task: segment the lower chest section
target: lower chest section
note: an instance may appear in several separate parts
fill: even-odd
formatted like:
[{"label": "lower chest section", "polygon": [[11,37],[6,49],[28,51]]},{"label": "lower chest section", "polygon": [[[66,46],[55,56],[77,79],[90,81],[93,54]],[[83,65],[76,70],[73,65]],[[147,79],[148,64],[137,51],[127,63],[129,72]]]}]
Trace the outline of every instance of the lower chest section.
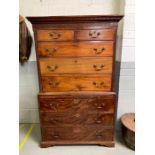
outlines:
[{"label": "lower chest section", "polygon": [[115,116],[115,109],[116,105],[115,100],[115,93],[111,92],[107,93],[100,92],[84,93],[80,93],[53,93],[52,95],[47,93],[41,94],[39,96],[39,103],[40,121],[41,125],[42,137],[43,141],[54,141],[58,142],[69,141],[77,141],[75,142],[82,141],[112,141],[113,139],[114,124]]}]

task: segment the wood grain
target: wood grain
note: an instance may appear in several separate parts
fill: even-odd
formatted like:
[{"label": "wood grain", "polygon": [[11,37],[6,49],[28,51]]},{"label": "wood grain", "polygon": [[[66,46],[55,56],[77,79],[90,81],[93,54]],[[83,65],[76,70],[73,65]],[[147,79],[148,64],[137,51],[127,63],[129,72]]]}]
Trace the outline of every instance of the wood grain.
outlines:
[{"label": "wood grain", "polygon": [[128,147],[129,147],[134,150],[135,150],[135,113],[128,113],[124,114],[121,118],[122,128],[122,134],[124,141]]},{"label": "wood grain", "polygon": [[86,113],[83,111],[76,111],[78,112],[64,113],[50,113],[40,112],[41,120],[41,124],[44,126],[61,126],[63,123],[64,127],[66,125],[96,125],[94,124],[98,125],[111,126],[113,125],[113,116],[112,114],[96,113]]},{"label": "wood grain", "polygon": [[114,30],[112,29],[103,29],[99,30],[100,29],[96,30],[79,30],[77,34],[77,40],[113,40],[114,38]]},{"label": "wood grain", "polygon": [[115,101],[115,93],[110,92],[106,93],[100,92],[95,92],[89,93],[91,92],[72,92],[68,93],[64,92],[60,93],[60,92],[58,93],[40,93],[38,96],[39,104],[39,108],[41,112],[59,112],[64,113],[72,112],[74,113],[78,111],[86,111],[99,112],[110,113],[114,113]]},{"label": "wood grain", "polygon": [[72,91],[111,91],[111,80],[113,78],[109,75],[99,76],[77,76],[74,75],[70,76],[63,76],[41,77],[42,84],[42,88],[43,92],[55,92]]},{"label": "wood grain", "polygon": [[71,58],[59,58],[59,60],[56,58],[52,58],[48,59],[40,59],[40,62],[39,60],[41,75],[44,75],[49,76],[57,73],[61,74],[68,73],[81,73],[85,74],[94,73],[107,73],[111,74],[112,72],[112,58]]},{"label": "wood grain", "polygon": [[121,118],[121,121],[124,126],[130,130],[134,132],[135,132],[135,114],[133,113],[128,113],[124,114]]},{"label": "wood grain", "polygon": [[62,41],[73,40],[74,38],[74,31],[72,30],[38,30],[37,33],[37,38],[38,36],[37,40],[40,41]]},{"label": "wood grain", "polygon": [[105,42],[101,41],[92,41],[90,42],[54,42],[55,43],[51,42],[42,42],[38,43],[38,52],[40,57],[80,57],[97,57],[108,56],[112,56],[113,54],[113,42],[109,41]]},{"label": "wood grain", "polygon": [[55,144],[58,141],[63,141],[70,142],[74,140],[75,141],[112,141],[113,139],[113,128],[111,127],[107,128],[103,128],[102,126],[97,127],[95,126],[89,126],[85,127],[81,126],[77,126],[75,127],[56,127],[58,128],[50,127],[46,127],[42,128],[42,136],[43,140],[55,141]]}]

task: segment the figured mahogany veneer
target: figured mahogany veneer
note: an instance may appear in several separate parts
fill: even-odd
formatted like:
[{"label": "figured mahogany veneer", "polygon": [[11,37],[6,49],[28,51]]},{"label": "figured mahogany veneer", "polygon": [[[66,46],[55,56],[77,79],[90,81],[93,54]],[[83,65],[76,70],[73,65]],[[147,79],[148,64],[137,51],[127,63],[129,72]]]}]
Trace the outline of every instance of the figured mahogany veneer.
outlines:
[{"label": "figured mahogany veneer", "polygon": [[111,114],[98,113],[85,113],[85,111],[84,111],[80,110],[82,111],[77,111],[69,113],[48,113],[42,112],[40,113],[41,119],[41,124],[45,126],[61,126],[63,122],[64,125],[82,125],[80,126],[87,125],[99,125],[112,126],[113,124],[113,117],[115,117]]},{"label": "figured mahogany veneer", "polygon": [[93,16],[88,16],[42,17],[28,17],[27,19],[33,24],[33,28],[35,39],[38,71],[40,91],[38,96],[41,131],[41,147],[47,147],[59,144],[97,144],[112,147],[114,146],[115,119],[116,113],[118,93],[115,88],[116,81],[115,76],[116,36],[118,23],[122,16],[120,15],[105,15],[107,16],[99,15],[100,16],[95,15]]},{"label": "figured mahogany veneer", "polygon": [[52,43],[46,42],[42,42],[38,43],[38,53],[40,58],[45,57],[100,57],[109,56],[113,56],[113,42],[111,41],[92,41],[88,41],[86,42],[56,42]]},{"label": "figured mahogany veneer", "polygon": [[106,141],[113,141],[113,129],[112,127],[106,128],[101,127],[103,126],[81,126],[71,127],[65,126],[67,127],[56,127],[58,128],[50,127],[42,128],[43,140],[44,141],[48,141],[52,144],[53,141],[58,142],[60,142],[57,144],[61,144],[68,143],[68,141],[71,145],[72,141],[73,141],[78,143],[79,141],[84,143],[88,143],[89,144],[90,142],[97,143],[102,143],[103,138],[105,142]]},{"label": "figured mahogany veneer", "polygon": [[71,75],[69,76],[42,76],[41,78],[42,84],[42,88],[43,92],[55,92],[72,91],[107,91],[111,91],[111,83],[112,77],[111,75],[91,76],[81,76]]},{"label": "figured mahogany veneer", "polygon": [[79,30],[77,33],[77,40],[113,40],[115,35],[114,35],[115,33],[113,29],[99,29],[97,30]]},{"label": "figured mahogany veneer", "polygon": [[72,30],[38,30],[37,33],[38,38],[36,39],[39,41],[69,41],[74,39],[74,31]]},{"label": "figured mahogany veneer", "polygon": [[47,112],[56,113],[54,112],[63,113],[69,113],[73,112],[74,113],[79,110],[82,111],[99,112],[110,113],[114,113],[115,106],[115,102],[116,96],[115,98],[115,93],[111,92],[105,93],[98,92],[94,92],[88,93],[90,92],[82,92],[72,93],[74,92],[68,93],[60,92],[58,93],[52,93],[52,95],[49,93],[43,93],[39,94],[38,98],[39,100],[39,106],[40,112]]},{"label": "figured mahogany veneer", "polygon": [[111,74],[112,72],[112,58],[108,58],[110,57],[106,58],[58,58],[60,59],[54,58],[44,59],[40,59],[39,63],[40,65],[40,71],[42,76],[45,75],[47,76],[55,74],[62,74],[67,73],[65,74],[76,73],[82,74],[97,73],[107,73]]}]

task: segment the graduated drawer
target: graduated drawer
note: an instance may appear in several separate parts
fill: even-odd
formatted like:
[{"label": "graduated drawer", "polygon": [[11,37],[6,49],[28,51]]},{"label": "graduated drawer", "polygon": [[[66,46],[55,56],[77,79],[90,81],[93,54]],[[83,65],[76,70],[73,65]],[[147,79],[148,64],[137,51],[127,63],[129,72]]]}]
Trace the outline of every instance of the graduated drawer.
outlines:
[{"label": "graduated drawer", "polygon": [[51,76],[49,77],[45,76],[41,77],[41,81],[42,89],[43,92],[55,92],[72,91],[110,91],[111,89],[111,85],[112,75],[94,76],[79,76],[72,75],[68,76]]},{"label": "graduated drawer", "polygon": [[114,113],[115,105],[115,93],[109,92],[110,93],[96,92],[85,92],[79,93],[81,92],[77,92],[73,93],[71,92],[69,93],[56,93],[52,95],[43,93],[39,95],[38,94],[39,104],[39,108],[40,112],[47,112],[56,113],[54,112],[62,113],[71,112],[75,113],[78,111],[84,111],[84,113],[89,112],[87,111],[94,112],[113,113]]},{"label": "graduated drawer", "polygon": [[104,42],[102,41],[88,41],[84,42],[59,42],[55,43],[51,42],[42,42],[38,43],[38,53],[40,57],[63,57],[84,56],[93,56],[97,57],[106,56],[113,56],[113,42],[109,41]]},{"label": "graduated drawer", "polygon": [[82,126],[60,127],[43,127],[41,131],[42,131],[42,139],[43,141],[46,140],[58,142],[73,142],[73,140],[77,142],[79,141],[81,144],[81,142],[90,141],[109,141],[113,140],[113,127],[103,127],[102,125],[98,127],[96,126]]},{"label": "graduated drawer", "polygon": [[112,73],[112,58],[108,58],[108,57],[106,58],[62,58],[56,59],[58,58],[40,59],[39,61],[40,67],[40,71],[41,75],[47,75],[45,76],[52,75],[58,73],[86,73],[84,74],[93,73]]},{"label": "graduated drawer", "polygon": [[40,41],[69,41],[74,40],[74,31],[72,30],[37,30],[37,40]]},{"label": "graduated drawer", "polygon": [[48,126],[59,125],[57,126],[66,125],[98,125],[111,126],[113,125],[113,121],[114,115],[112,114],[96,113],[94,113],[86,112],[80,109],[75,112],[75,111],[68,113],[69,112],[63,113],[54,113],[40,112],[40,116],[41,124],[44,126]]},{"label": "graduated drawer", "polygon": [[114,31],[115,33],[114,29],[98,29],[96,30],[78,30],[77,35],[77,40],[114,40],[115,35],[113,34],[115,34]]}]

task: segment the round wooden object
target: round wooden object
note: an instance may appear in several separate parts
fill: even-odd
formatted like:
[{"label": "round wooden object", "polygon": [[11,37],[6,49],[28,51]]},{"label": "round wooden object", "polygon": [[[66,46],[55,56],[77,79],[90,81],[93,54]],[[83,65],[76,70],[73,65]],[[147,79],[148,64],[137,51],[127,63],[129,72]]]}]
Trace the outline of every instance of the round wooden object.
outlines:
[{"label": "round wooden object", "polygon": [[121,118],[122,128],[122,132],[123,138],[127,146],[134,150],[135,148],[135,113],[126,113],[128,114],[124,114]]}]

